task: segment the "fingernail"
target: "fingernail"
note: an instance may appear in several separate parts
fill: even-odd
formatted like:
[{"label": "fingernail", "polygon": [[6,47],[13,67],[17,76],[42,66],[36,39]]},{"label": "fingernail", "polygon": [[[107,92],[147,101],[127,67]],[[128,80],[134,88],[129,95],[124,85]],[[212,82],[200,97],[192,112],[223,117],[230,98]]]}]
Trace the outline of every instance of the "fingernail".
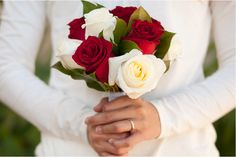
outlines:
[{"label": "fingernail", "polygon": [[97,133],[102,133],[102,129],[101,126],[97,126],[95,130]]},{"label": "fingernail", "polygon": [[112,138],[107,141],[111,144],[113,144],[114,140],[114,138],[113,140]]}]

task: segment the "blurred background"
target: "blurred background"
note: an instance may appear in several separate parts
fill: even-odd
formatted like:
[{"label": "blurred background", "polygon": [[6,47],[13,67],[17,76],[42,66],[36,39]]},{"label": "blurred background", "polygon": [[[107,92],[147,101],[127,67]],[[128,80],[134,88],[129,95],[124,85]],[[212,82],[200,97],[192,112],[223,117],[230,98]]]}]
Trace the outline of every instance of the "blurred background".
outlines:
[{"label": "blurred background", "polygon": [[[34,151],[35,147],[40,141],[40,135],[37,129],[29,123],[17,115],[0,102],[0,156],[15,155],[19,156],[34,155]],[[215,122],[214,125],[217,131],[218,138],[217,139],[216,144],[220,152],[221,156],[235,156],[235,110],[226,115],[222,118]],[[50,31],[48,26],[45,31],[45,35],[40,48],[36,64],[36,69],[35,74],[42,80],[47,83],[50,74],[49,69],[50,69],[49,65],[51,48],[49,32]],[[215,54],[215,47],[212,41],[209,46],[207,55],[205,61],[204,67],[205,77],[209,76],[217,70],[218,66]],[[2,1],[0,0],[0,15],[1,13],[2,5]]]}]

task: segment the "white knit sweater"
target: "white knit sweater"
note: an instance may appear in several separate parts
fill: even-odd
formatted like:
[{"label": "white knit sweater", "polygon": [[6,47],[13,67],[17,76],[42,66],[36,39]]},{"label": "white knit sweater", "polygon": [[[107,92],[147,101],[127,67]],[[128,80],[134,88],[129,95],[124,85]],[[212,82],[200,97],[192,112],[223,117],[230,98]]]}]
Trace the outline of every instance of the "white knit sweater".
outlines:
[{"label": "white knit sweater", "polygon": [[[218,156],[218,152],[214,144],[216,136],[212,123],[219,118],[234,108],[235,104],[235,20],[235,1],[212,2],[204,1],[155,1],[147,0],[127,1],[116,0],[112,1],[99,1],[110,9],[117,5],[141,5],[155,18],[160,21],[166,29],[178,33],[183,49],[182,55],[164,76],[155,90],[145,95],[145,99],[151,101],[159,111],[161,122],[161,137],[157,139],[143,142],[134,147],[129,155],[146,155],[158,156],[175,155]],[[0,27],[0,99],[16,112],[35,125],[41,132],[41,141],[36,150],[36,155],[76,155],[80,156],[91,155],[97,155],[87,143],[86,126],[83,119],[94,113],[92,109],[105,94],[87,88],[83,81],[75,81],[55,70],[51,70],[50,84],[47,85],[38,79],[34,74],[35,60],[43,33],[46,19],[50,22],[52,36],[53,50],[54,48],[52,63],[56,62],[55,53],[58,42],[66,36],[68,28],[66,24],[73,19],[82,15],[82,4],[78,1],[29,1],[25,2],[5,1]],[[219,70],[207,79],[204,78],[202,66],[208,44],[211,27],[214,36],[219,64]]]}]

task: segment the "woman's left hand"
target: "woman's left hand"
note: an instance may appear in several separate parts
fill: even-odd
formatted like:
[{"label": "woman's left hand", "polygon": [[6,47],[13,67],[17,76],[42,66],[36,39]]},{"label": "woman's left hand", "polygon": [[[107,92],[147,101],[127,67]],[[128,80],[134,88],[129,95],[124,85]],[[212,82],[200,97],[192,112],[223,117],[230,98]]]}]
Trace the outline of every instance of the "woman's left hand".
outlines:
[{"label": "woman's left hand", "polygon": [[160,121],[158,112],[156,108],[151,103],[139,98],[140,99],[131,99],[126,96],[122,96],[110,102],[104,103],[97,105],[94,109],[99,113],[91,117],[87,118],[87,123],[96,126],[96,132],[102,134],[118,133],[131,132],[130,136],[124,139],[119,140],[111,139],[108,141],[111,143],[118,149],[125,149],[129,148],[130,149],[136,144],[145,140],[154,139],[160,135]]}]

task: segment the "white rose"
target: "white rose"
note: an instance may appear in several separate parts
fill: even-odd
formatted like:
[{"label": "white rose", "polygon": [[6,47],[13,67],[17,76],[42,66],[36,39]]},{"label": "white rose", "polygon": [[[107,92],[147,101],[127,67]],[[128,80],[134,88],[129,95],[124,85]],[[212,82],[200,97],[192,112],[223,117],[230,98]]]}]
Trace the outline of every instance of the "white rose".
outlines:
[{"label": "white rose", "polygon": [[62,41],[57,50],[57,54],[56,57],[58,57],[62,64],[64,68],[69,69],[79,69],[84,68],[82,67],[75,62],[72,58],[72,56],[75,52],[78,47],[83,42],[79,40],[68,39],[66,39]]},{"label": "white rose", "polygon": [[158,82],[164,73],[166,69],[166,67],[163,61],[162,60],[157,58],[153,55],[143,55],[139,50],[135,49],[134,49],[130,51],[130,52],[118,57],[114,57],[109,59],[109,85],[113,85],[116,83],[130,98],[135,99],[148,92],[155,88]]},{"label": "white rose", "polygon": [[85,38],[87,39],[88,36],[94,36],[98,37],[100,32],[103,32],[103,36],[107,41],[113,40],[113,32],[115,28],[116,24],[116,18],[111,14],[107,8],[100,8],[98,9],[92,10],[92,11],[84,15],[85,19],[85,24],[82,25],[82,28],[85,28]]},{"label": "white rose", "polygon": [[174,35],[171,41],[171,43],[169,49],[167,53],[163,59],[165,61],[172,61],[176,59],[182,52],[181,42],[180,41],[178,36],[176,35]]}]

